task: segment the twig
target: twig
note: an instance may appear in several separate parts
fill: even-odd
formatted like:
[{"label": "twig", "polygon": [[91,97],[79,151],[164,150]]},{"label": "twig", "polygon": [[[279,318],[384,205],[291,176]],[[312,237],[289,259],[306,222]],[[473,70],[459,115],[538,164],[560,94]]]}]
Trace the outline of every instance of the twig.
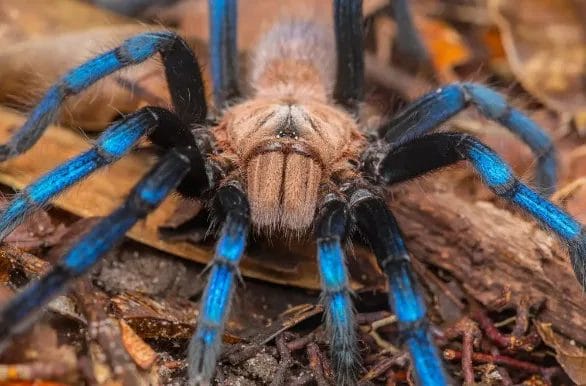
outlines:
[{"label": "twig", "polygon": [[281,333],[276,339],[276,343],[277,349],[279,353],[280,359],[279,368],[276,373],[273,382],[271,382],[271,386],[279,386],[285,384],[285,378],[290,367],[292,366],[293,362],[289,348],[288,348],[284,337]]},{"label": "twig", "polygon": [[368,371],[358,382],[358,385],[366,385],[370,381],[380,376],[387,371],[395,364],[402,361],[407,357],[406,353],[393,357],[384,357],[372,367]]},{"label": "twig", "polygon": [[135,365],[130,356],[122,344],[122,339],[118,324],[105,313],[109,300],[105,294],[95,289],[89,280],[85,279],[77,282],[74,286],[72,293],[80,307],[88,322],[88,338],[93,341],[97,342],[104,351],[110,368],[117,377],[120,377],[125,385],[140,385],[140,378]]},{"label": "twig", "polygon": [[474,384],[475,380],[472,360],[474,343],[476,338],[480,338],[481,334],[479,329],[475,322],[467,318],[463,318],[454,325],[446,329],[444,334],[447,339],[451,339],[458,336],[462,335],[462,349],[461,356],[462,368],[464,380],[464,384],[468,386]]},{"label": "twig", "polygon": [[[499,364],[531,373],[537,373],[549,376],[556,374],[560,369],[556,367],[552,368],[547,368],[541,367],[532,363],[520,360],[503,355],[498,354],[494,355],[485,353],[473,353],[472,358],[473,362],[482,363],[488,363]],[[445,349],[442,354],[446,360],[458,360],[462,359],[462,352],[460,351],[449,349]]]},{"label": "twig", "polygon": [[315,380],[318,386],[329,386],[329,384],[325,377],[322,365],[321,357],[320,353],[319,348],[316,343],[310,342],[307,346],[307,353],[309,360],[309,365],[313,372]]},{"label": "twig", "polygon": [[[522,350],[528,352],[533,351],[536,346],[540,343],[540,338],[537,333],[533,332],[523,336],[517,336],[513,334],[509,335],[501,333],[490,319],[486,313],[479,308],[478,308],[472,312],[472,318],[477,322],[488,338],[498,346],[511,351],[515,351]],[[516,322],[516,331],[518,332],[524,329],[523,316],[521,320]]]}]

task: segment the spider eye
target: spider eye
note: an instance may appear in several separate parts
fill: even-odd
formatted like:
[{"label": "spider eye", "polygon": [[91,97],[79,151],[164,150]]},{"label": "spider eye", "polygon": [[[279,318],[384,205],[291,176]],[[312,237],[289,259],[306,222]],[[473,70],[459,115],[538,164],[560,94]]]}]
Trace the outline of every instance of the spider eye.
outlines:
[{"label": "spider eye", "polygon": [[288,137],[297,140],[299,139],[299,135],[297,131],[298,130],[286,128],[288,129],[279,129],[277,132],[276,137],[279,138],[283,138]]}]

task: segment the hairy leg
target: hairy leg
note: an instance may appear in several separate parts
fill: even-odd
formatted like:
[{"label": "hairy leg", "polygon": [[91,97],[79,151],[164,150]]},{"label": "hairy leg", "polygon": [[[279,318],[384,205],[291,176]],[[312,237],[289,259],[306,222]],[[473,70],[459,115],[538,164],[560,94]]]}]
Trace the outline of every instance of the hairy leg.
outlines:
[{"label": "hairy leg", "polygon": [[161,130],[170,133],[177,127],[178,123],[173,113],[161,108],[147,107],[136,112],[111,125],[98,139],[95,145],[88,151],[64,163],[41,177],[18,193],[0,215],[0,241],[4,239],[12,230],[22,222],[26,215],[48,203],[51,199],[97,170],[118,160],[130,151],[133,146],[144,136]]},{"label": "hairy leg", "polygon": [[555,189],[557,181],[557,162],[555,149],[551,140],[545,131],[523,113],[509,105],[500,94],[482,85],[473,83],[461,83],[448,85],[426,95],[412,103],[379,130],[380,137],[391,149],[400,146],[426,134],[438,127],[447,120],[472,104],[486,117],[499,123],[511,131],[530,147],[537,159],[536,184],[540,192],[549,196]]},{"label": "hairy leg", "polygon": [[391,307],[398,319],[402,336],[409,351],[418,384],[424,386],[444,386],[448,384],[437,349],[431,338],[426,317],[426,310],[424,301],[417,286],[410,264],[410,257],[405,247],[401,233],[394,217],[388,209],[384,200],[365,189],[358,189],[351,194],[350,205],[360,232],[369,243],[375,254],[379,265],[387,277],[390,291],[390,301]]},{"label": "hairy leg", "polygon": [[54,121],[65,98],[80,93],[102,78],[120,69],[143,62],[157,53],[161,54],[175,110],[182,122],[187,126],[197,123],[203,123],[207,113],[204,88],[198,63],[194,55],[183,39],[171,32],[162,32],[158,33],[145,33],[126,40],[121,46],[100,55],[88,61],[71,71],[48,90],[43,98],[33,110],[25,123],[11,138],[8,143],[0,145],[0,161],[13,157],[24,152],[34,145],[50,123]]},{"label": "hairy leg", "polygon": [[236,37],[237,33],[237,0],[209,0],[210,20],[210,51],[212,74],[214,86],[214,101],[216,109],[222,109],[234,99],[240,97],[240,92],[238,82],[238,60],[237,41]]},{"label": "hairy leg", "polygon": [[337,61],[337,73],[334,91],[334,99],[339,103],[357,114],[358,104],[363,100],[364,76],[363,39],[362,0],[334,0],[334,18],[336,39]]},{"label": "hairy leg", "polygon": [[24,330],[34,319],[36,311],[40,311],[47,303],[63,291],[71,281],[88,272],[99,260],[103,255],[114,247],[124,236],[127,231],[139,220],[155,209],[175,188],[184,177],[191,167],[191,158],[196,149],[192,148],[171,149],[134,188],[124,203],[116,210],[100,222],[71,249],[61,259],[47,275],[29,285],[0,310],[0,350],[7,344],[11,336]]},{"label": "hairy leg", "polygon": [[355,384],[358,365],[356,328],[349,281],[342,245],[349,225],[349,214],[347,203],[342,199],[333,194],[328,194],[319,206],[316,222],[317,251],[322,291],[321,299],[326,311],[326,322],[331,340],[330,351],[338,385],[350,385]]},{"label": "hairy leg", "polygon": [[210,265],[210,276],[200,303],[200,311],[196,331],[189,345],[188,361],[189,385],[209,384],[213,376],[221,345],[225,322],[228,315],[235,280],[238,276],[238,265],[243,254],[248,234],[250,219],[249,207],[246,196],[241,187],[236,183],[228,183],[219,188],[214,197],[216,210],[224,222],[216,248],[215,255]]},{"label": "hairy leg", "polygon": [[586,282],[586,238],[584,234],[582,225],[563,210],[538,194],[522,183],[515,177],[510,168],[496,153],[472,136],[458,133],[443,133],[429,135],[415,140],[391,151],[383,157],[376,171],[376,175],[382,183],[391,184],[407,180],[462,160],[467,160],[480,176],[485,184],[497,195],[518,207],[536,219],[544,226],[559,236],[561,240],[568,248],[575,273],[580,283],[584,286]]}]

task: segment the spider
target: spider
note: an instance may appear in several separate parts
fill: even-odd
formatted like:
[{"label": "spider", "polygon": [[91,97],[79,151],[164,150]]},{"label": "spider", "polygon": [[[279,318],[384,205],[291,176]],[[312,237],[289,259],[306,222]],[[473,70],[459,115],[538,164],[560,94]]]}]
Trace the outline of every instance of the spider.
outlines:
[{"label": "spider", "polygon": [[256,50],[249,82],[253,91],[244,99],[237,77],[236,0],[210,0],[211,52],[214,104],[223,112],[217,121],[209,120],[203,84],[197,59],[182,38],[171,32],[146,33],[128,39],[117,48],[95,57],[71,71],[49,89],[23,126],[0,150],[2,160],[21,154],[33,145],[56,115],[65,97],[81,92],[96,81],[124,67],[138,64],[159,53],[162,59],[174,109],[147,106],[109,126],[90,150],[68,161],[19,192],[0,216],[0,238],[5,237],[25,216],[94,171],[123,157],[142,137],[147,136],[164,154],[118,209],[103,219],[68,251],[47,275],[29,285],[0,310],[0,341],[4,348],[12,336],[29,326],[35,313],[98,262],[138,220],[142,219],[175,190],[188,198],[204,199],[222,224],[201,303],[198,324],[188,350],[189,384],[209,384],[212,379],[240,262],[249,232],[315,233],[326,323],[331,339],[331,355],[338,384],[354,384],[358,362],[351,292],[344,257],[344,242],[357,232],[371,248],[388,280],[390,306],[399,319],[400,331],[411,358],[417,382],[421,385],[447,385],[449,381],[429,331],[424,301],[418,289],[401,232],[384,199],[384,188],[466,159],[493,192],[535,218],[566,244],[578,280],[584,284],[586,248],[581,224],[539,194],[520,182],[497,154],[470,135],[458,133],[430,133],[436,127],[469,105],[477,107],[482,114],[508,128],[530,147],[537,157],[537,186],[543,194],[551,193],[556,181],[556,155],[549,137],[527,116],[508,105],[503,97],[482,85],[472,83],[450,84],[422,97],[379,128],[374,136],[367,136],[357,119],[363,92],[363,68],[362,1],[334,0],[334,34],[310,22],[291,22],[278,25],[263,37]]}]

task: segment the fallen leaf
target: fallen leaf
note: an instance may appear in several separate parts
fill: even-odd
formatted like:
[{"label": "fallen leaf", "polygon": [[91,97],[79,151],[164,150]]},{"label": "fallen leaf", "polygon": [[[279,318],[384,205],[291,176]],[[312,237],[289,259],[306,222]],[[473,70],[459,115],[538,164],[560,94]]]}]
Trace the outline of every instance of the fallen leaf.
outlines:
[{"label": "fallen leaf", "polygon": [[109,11],[92,6],[86,3],[75,0],[53,0],[49,2],[42,0],[3,0],[0,4],[0,24],[2,28],[0,32],[0,41],[6,46],[31,39],[47,37],[49,35],[57,35],[74,31],[81,31],[104,26],[111,26],[119,24],[129,24],[137,22]]},{"label": "fallen leaf", "polygon": [[564,370],[573,381],[578,385],[586,385],[586,349],[582,347],[577,346],[575,342],[567,339],[553,331],[551,324],[543,323],[536,323],[538,332],[545,344],[554,349],[556,353],[556,358]]},{"label": "fallen leaf", "polygon": [[453,71],[455,67],[462,64],[471,59],[472,55],[470,50],[464,41],[456,30],[448,24],[440,20],[422,17],[415,17],[416,26],[418,31],[421,35],[422,40],[427,49],[433,65],[440,82],[447,83],[458,81],[458,77]]},{"label": "fallen leaf", "polygon": [[138,366],[143,369],[146,370],[150,369],[157,359],[158,355],[148,344],[137,335],[134,331],[124,320],[120,319],[119,322],[121,332],[122,342],[126,350]]},{"label": "fallen leaf", "polygon": [[582,112],[586,109],[586,87],[583,80],[586,76],[586,31],[584,27],[584,19],[586,15],[586,3],[579,0],[522,0],[518,1],[490,0],[488,4],[493,17],[501,32],[505,50],[513,72],[527,90],[534,96],[549,107],[557,111],[575,114]]}]

